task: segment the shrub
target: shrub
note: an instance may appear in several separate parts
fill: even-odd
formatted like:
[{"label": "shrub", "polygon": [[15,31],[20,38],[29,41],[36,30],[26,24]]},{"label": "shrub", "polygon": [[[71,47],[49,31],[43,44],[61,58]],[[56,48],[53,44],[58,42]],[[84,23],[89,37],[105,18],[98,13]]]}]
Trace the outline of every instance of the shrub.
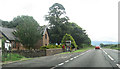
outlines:
[{"label": "shrub", "polygon": [[40,49],[47,49],[58,48],[63,48],[59,45],[48,45],[46,46],[41,46]]},{"label": "shrub", "polygon": [[66,33],[63,38],[61,42],[63,42],[61,43],[65,45],[66,40],[71,40],[71,46],[77,48],[78,47],[75,41],[71,35]]}]

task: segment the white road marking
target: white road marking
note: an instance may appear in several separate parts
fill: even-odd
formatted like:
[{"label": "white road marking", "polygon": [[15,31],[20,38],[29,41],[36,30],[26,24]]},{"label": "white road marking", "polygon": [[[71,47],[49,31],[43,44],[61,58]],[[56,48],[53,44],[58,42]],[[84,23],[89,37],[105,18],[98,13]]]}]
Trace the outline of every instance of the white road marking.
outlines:
[{"label": "white road marking", "polygon": [[120,65],[119,64],[115,64],[119,67],[120,69]]},{"label": "white road marking", "polygon": [[78,58],[76,57],[75,57],[73,58]]},{"label": "white road marking", "polygon": [[[107,54],[107,55],[113,62],[114,59],[103,50],[104,53]],[[115,60],[114,62],[116,62]]]},{"label": "white road marking", "polygon": [[104,50],[102,51],[106,54],[107,54]]},{"label": "white road marking", "polygon": [[77,56],[75,57],[80,57],[78,56]]},{"label": "white road marking", "polygon": [[[74,57],[75,58],[70,58],[70,60],[74,60],[73,59],[78,57],[92,50],[89,50],[81,54]],[[64,64],[65,64],[65,63],[61,63],[57,65],[49,69],[53,69]],[[68,62],[70,61],[68,60],[64,61],[67,63]],[[72,56],[71,54],[70,56]],[[54,56],[55,56],[55,55],[54,54]]]},{"label": "white road marking", "polygon": [[53,68],[49,68],[52,69],[57,68],[55,67],[51,67]]},{"label": "white road marking", "polygon": [[112,60],[114,60],[109,54],[108,57]]},{"label": "white road marking", "polygon": [[61,64],[57,64],[60,66],[64,64],[65,63],[59,63]]},{"label": "white road marking", "polygon": [[106,54],[107,54],[105,51],[103,52]]},{"label": "white road marking", "polygon": [[73,60],[73,58],[69,59],[72,60]]},{"label": "white road marking", "polygon": [[70,61],[68,60],[65,61],[66,63]]},{"label": "white road marking", "polygon": [[86,53],[81,53],[83,54],[79,54],[82,55]]}]

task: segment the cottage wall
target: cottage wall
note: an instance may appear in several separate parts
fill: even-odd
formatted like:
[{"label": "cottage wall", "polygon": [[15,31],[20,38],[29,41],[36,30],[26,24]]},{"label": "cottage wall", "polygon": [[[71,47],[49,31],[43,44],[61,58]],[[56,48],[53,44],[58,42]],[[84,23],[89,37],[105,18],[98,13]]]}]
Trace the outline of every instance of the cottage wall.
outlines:
[{"label": "cottage wall", "polygon": [[13,41],[11,41],[12,49],[13,50],[25,50],[25,49],[21,43]]},{"label": "cottage wall", "polygon": [[47,30],[43,36],[43,40],[42,38],[43,43],[43,47],[44,46],[49,44],[49,37],[47,32]]}]

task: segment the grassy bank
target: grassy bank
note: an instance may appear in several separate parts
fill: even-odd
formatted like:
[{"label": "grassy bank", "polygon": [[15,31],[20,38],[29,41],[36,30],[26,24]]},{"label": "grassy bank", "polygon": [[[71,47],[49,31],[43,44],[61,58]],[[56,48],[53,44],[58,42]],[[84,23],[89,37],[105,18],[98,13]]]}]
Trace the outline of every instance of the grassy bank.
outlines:
[{"label": "grassy bank", "polygon": [[94,49],[94,47],[85,47],[87,48],[82,48],[78,50],[70,52],[65,52],[59,54],[64,54],[71,53],[82,52],[86,51],[90,49]]},{"label": "grassy bank", "polygon": [[119,46],[118,48],[119,45],[115,44],[116,45],[110,45],[102,47],[104,48],[113,49],[120,50]]},{"label": "grassy bank", "polygon": [[25,57],[18,54],[9,53],[6,53],[2,54],[2,62],[11,61],[15,61],[19,60],[26,59]]}]

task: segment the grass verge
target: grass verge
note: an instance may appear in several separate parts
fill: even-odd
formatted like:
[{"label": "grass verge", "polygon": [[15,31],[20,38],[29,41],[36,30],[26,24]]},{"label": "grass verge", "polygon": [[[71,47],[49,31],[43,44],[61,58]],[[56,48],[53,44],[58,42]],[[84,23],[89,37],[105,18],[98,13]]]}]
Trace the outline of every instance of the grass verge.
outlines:
[{"label": "grass verge", "polygon": [[18,54],[9,53],[5,53],[3,54],[2,55],[2,60],[3,64],[11,63],[14,62],[27,60],[31,59],[33,58],[25,58],[25,57]]},{"label": "grass verge", "polygon": [[94,47],[85,47],[87,48],[83,48],[75,51],[69,52],[65,52],[59,54],[64,54],[73,53],[82,52],[86,51],[90,49],[94,49]]},{"label": "grass verge", "polygon": [[120,50],[120,49],[119,45],[118,45],[114,44],[116,45],[111,45],[103,47],[104,48],[112,49],[119,50]]}]

